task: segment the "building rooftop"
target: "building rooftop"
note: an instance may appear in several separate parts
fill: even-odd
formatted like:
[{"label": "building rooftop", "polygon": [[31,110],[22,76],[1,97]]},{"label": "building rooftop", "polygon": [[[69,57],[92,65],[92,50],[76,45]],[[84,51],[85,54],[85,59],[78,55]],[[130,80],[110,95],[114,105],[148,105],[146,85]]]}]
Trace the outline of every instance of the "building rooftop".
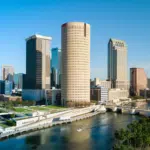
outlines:
[{"label": "building rooftop", "polygon": [[26,41],[30,40],[31,39],[41,38],[40,39],[52,40],[52,37],[39,35],[40,34],[36,34],[31,36],[27,38],[26,37]]},{"label": "building rooftop", "polygon": [[112,43],[116,45],[117,43],[118,45],[119,46],[127,46],[126,42],[125,41],[112,38],[110,38],[110,41],[112,41]]}]

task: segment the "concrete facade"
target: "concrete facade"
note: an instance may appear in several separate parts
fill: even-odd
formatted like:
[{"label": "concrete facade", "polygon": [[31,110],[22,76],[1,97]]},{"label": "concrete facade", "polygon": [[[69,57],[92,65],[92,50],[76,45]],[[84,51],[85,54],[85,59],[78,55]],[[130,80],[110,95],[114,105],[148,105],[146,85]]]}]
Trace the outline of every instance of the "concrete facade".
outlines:
[{"label": "concrete facade", "polygon": [[94,81],[94,86],[101,86],[106,88],[109,89],[111,88],[111,81],[103,80],[98,79],[100,78],[95,78]]},{"label": "concrete facade", "polygon": [[130,86],[131,96],[132,94],[135,95],[140,95],[140,90],[146,89],[147,87],[147,77],[145,72],[143,68],[130,68],[130,83],[131,81],[130,85],[132,86]]},{"label": "concrete facade", "polygon": [[49,53],[50,47],[50,42],[52,38],[50,37],[43,36],[39,35],[34,35],[26,39],[26,74],[25,78],[26,78],[24,82],[28,83],[22,88],[29,89],[50,89],[50,51]]},{"label": "concrete facade", "polygon": [[114,89],[110,89],[108,93],[108,97],[109,101],[113,101],[121,99],[125,99],[129,97],[129,91],[128,90]]},{"label": "concrete facade", "polygon": [[91,100],[95,100],[99,102],[97,103],[106,103],[108,100],[108,89],[104,87],[100,86],[92,88],[91,89],[90,91],[92,92],[90,94]]},{"label": "concrete facade", "polygon": [[110,39],[108,45],[108,80],[111,81],[112,81],[112,88],[129,89],[129,82],[127,76],[127,46],[125,42],[120,40],[112,39]]},{"label": "concrete facade", "polygon": [[67,101],[71,101],[82,102],[87,101],[85,102],[90,102],[90,25],[83,22],[70,22],[62,25],[61,31],[62,37],[61,45],[62,45],[62,80],[61,84],[62,86],[62,102],[65,106],[67,102]]}]

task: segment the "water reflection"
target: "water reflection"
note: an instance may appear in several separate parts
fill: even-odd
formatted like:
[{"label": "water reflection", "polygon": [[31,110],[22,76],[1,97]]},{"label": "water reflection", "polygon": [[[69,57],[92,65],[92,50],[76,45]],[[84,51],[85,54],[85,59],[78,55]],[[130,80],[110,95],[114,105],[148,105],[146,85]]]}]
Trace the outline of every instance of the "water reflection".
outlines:
[{"label": "water reflection", "polygon": [[[65,125],[57,126],[47,129],[38,131],[24,135],[19,137],[13,138],[0,142],[0,149],[4,149],[7,150],[11,148],[12,146],[11,150],[28,150],[32,149],[41,150],[48,150],[46,149],[53,150],[95,150],[100,149],[104,150],[111,149],[114,141],[114,133],[116,129],[126,127],[126,125],[134,120],[136,120],[140,118],[138,116],[124,115],[112,113],[107,113],[105,114],[101,114],[89,119],[80,121]],[[77,129],[82,127],[83,130],[80,132],[77,131]],[[16,144],[15,146],[13,145]]]}]

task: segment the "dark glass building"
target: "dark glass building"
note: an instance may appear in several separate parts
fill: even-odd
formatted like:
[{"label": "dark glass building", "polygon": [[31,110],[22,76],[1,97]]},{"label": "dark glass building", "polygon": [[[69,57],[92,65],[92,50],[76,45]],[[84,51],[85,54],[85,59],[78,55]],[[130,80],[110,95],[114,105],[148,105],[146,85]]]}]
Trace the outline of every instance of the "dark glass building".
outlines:
[{"label": "dark glass building", "polygon": [[50,47],[50,40],[53,38],[39,35],[34,35],[26,39],[26,74],[24,78],[25,85],[22,87],[25,89],[50,89],[50,55],[49,51]]}]

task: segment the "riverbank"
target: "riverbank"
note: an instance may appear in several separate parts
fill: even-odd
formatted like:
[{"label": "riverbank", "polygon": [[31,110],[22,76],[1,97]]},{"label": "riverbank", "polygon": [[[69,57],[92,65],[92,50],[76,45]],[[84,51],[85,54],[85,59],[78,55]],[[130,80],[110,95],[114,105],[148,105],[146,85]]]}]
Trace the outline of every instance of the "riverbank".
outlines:
[{"label": "riverbank", "polygon": [[[114,144],[114,132],[118,129],[122,128],[126,128],[127,125],[135,120],[139,120],[140,116],[131,115],[127,115],[114,113],[107,113],[107,112],[103,114],[99,114],[89,118],[78,121],[74,121],[70,123],[59,125],[52,126],[52,127],[34,131],[32,132],[27,132],[23,134],[9,138],[6,139],[0,142],[0,149],[5,150],[9,150],[11,146],[11,150],[33,150],[31,149],[44,150],[50,149],[59,150],[65,149],[74,150],[85,150],[83,149],[92,150],[96,150],[100,149],[105,150],[111,150]],[[80,132],[76,131],[81,128],[83,130]]]},{"label": "riverbank", "polygon": [[[12,136],[16,136],[22,134],[34,131],[41,129],[48,128],[57,125],[65,124],[84,119],[94,116],[100,113],[103,113],[103,111],[101,111],[91,112],[97,107],[88,107],[90,108],[85,108],[72,110],[62,113],[57,114],[52,114],[47,120],[47,118],[43,120],[36,122],[32,123],[34,124],[29,124],[26,126],[17,127],[13,127],[8,129],[6,127],[6,131],[5,131],[0,135],[0,139],[5,139]],[[69,116],[70,118],[63,120],[59,121],[61,120],[53,121],[54,118],[56,118],[56,119],[61,116]],[[21,122],[22,124],[22,119]],[[53,118],[52,116],[53,115]]]}]

